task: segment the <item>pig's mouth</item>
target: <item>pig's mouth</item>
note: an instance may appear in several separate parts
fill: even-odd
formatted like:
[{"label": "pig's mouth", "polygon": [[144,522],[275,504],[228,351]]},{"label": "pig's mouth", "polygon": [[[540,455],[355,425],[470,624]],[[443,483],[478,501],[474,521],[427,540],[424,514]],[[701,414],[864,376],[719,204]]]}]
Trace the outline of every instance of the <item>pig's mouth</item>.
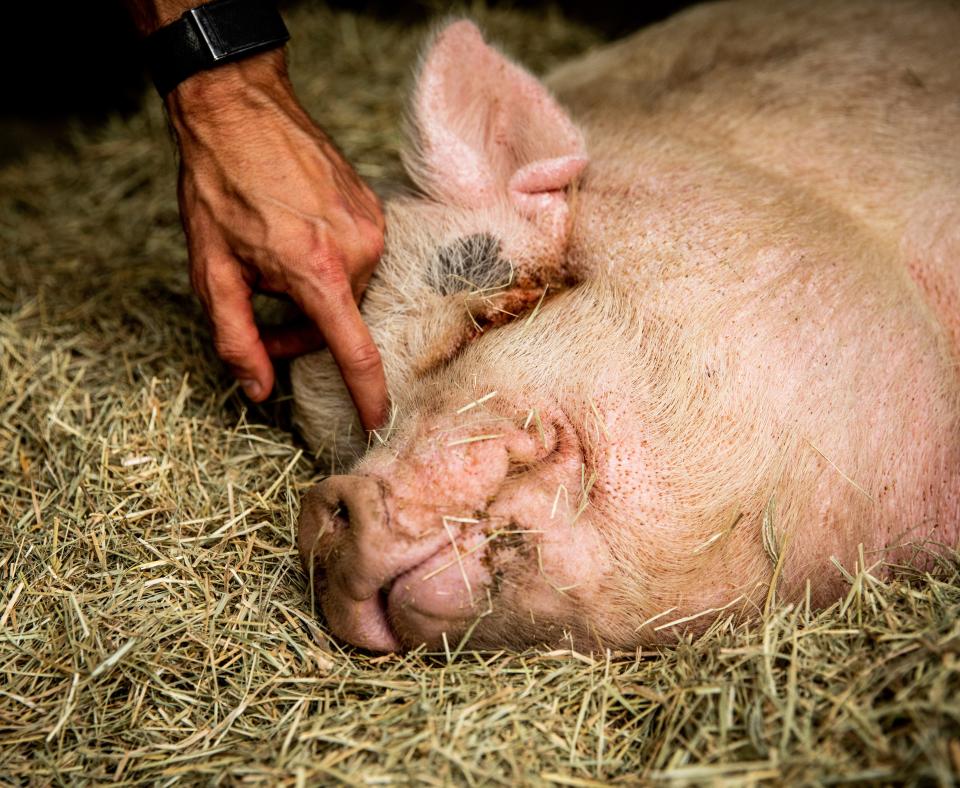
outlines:
[{"label": "pig's mouth", "polygon": [[309,572],[317,596],[332,631],[343,640],[374,651],[396,651],[424,644],[431,647],[441,644],[444,636],[454,639],[470,624],[481,601],[487,602],[490,576],[487,566],[489,536],[478,530],[459,530],[455,532],[436,534],[412,554],[396,555],[369,574],[333,557],[329,550],[314,550]]},{"label": "pig's mouth", "polygon": [[466,628],[474,617],[481,600],[486,600],[491,578],[486,565],[488,537],[479,532],[466,532],[451,538],[427,558],[399,572],[381,587],[378,596],[379,609],[387,628],[399,644],[407,648],[422,643],[432,646],[439,644],[445,633],[450,639]]},{"label": "pig's mouth", "polygon": [[[346,642],[376,651],[396,651],[424,644],[432,648],[461,637],[478,618],[502,603],[502,588],[516,589],[517,579],[529,574],[543,536],[564,520],[562,490],[575,490],[584,470],[582,438],[562,411],[535,423],[532,419],[510,437],[508,462],[500,465],[497,488],[482,508],[465,517],[463,503],[441,498],[425,505],[416,488],[405,489],[392,477],[375,472],[345,477],[330,477],[309,493],[301,519],[300,552],[314,579],[315,589],[331,630]],[[440,528],[425,523],[443,520]]]},{"label": "pig's mouth", "polygon": [[377,597],[379,612],[382,622],[382,626],[392,635],[398,646],[402,639],[398,634],[396,629],[397,611],[402,609],[405,604],[405,586],[420,573],[425,573],[424,567],[438,554],[445,552],[441,547],[437,552],[426,559],[409,568],[401,570],[388,580],[380,587]]}]

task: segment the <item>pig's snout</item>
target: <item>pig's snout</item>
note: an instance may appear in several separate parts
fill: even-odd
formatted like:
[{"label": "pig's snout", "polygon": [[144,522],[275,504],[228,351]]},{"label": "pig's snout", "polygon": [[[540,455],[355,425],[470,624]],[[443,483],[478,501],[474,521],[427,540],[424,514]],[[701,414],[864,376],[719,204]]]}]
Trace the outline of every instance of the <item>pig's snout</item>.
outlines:
[{"label": "pig's snout", "polygon": [[454,642],[491,603],[491,552],[499,533],[518,528],[499,500],[513,500],[539,466],[552,464],[558,447],[558,431],[550,425],[522,426],[503,421],[493,431],[487,423],[479,431],[445,424],[429,426],[403,458],[390,455],[364,464],[364,475],[330,477],[313,488],[304,499],[299,526],[299,549],[305,568],[332,631],[344,640],[373,650],[388,651],[424,642],[432,646],[441,643],[444,634]]},{"label": "pig's snout", "polygon": [[466,532],[474,518],[445,517],[408,502],[397,502],[384,481],[360,475],[330,477],[309,493],[301,516],[299,546],[305,567],[332,631],[349,642],[377,651],[395,650],[412,641],[438,642],[445,631],[451,637],[471,615],[476,599],[490,580],[482,561],[482,534]]},{"label": "pig's snout", "polygon": [[348,634],[351,642],[376,650],[393,650],[399,646],[388,624],[380,586],[389,580],[390,564],[386,552],[376,549],[383,541],[390,522],[384,505],[384,492],[377,480],[356,476],[335,476],[327,479],[313,488],[304,499],[300,516],[298,542],[299,552],[314,593],[322,605],[335,632]]},{"label": "pig's snout", "polygon": [[[384,491],[375,479],[357,476],[332,476],[317,485],[304,498],[300,518],[298,539],[300,554],[307,568],[316,563],[326,566],[334,562],[347,546],[346,541],[379,543],[384,535],[379,532],[387,527],[389,519],[385,509]],[[364,587],[350,588],[354,595],[363,594]]]}]

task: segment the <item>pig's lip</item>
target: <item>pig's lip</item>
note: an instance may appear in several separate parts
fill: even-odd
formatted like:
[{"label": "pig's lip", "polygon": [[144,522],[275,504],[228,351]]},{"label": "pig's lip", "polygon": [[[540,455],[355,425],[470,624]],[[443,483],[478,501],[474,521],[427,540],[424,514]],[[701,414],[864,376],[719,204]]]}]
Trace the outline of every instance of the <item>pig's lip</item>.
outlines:
[{"label": "pig's lip", "polygon": [[[476,563],[483,560],[480,551],[488,540],[486,536],[473,534],[480,542],[471,549],[464,549],[472,537],[463,542],[458,538],[456,546],[448,542],[426,559],[394,577],[386,591],[381,591],[381,598],[385,605],[385,613],[398,640],[407,647],[423,643],[434,645],[439,642],[444,632],[451,636],[461,629],[466,621],[474,617],[475,596],[490,582],[485,569]],[[449,586],[451,579],[443,576],[452,571],[454,587]],[[465,587],[461,585],[461,578],[466,583]]]},{"label": "pig's lip", "polygon": [[[333,628],[334,633],[352,644],[375,651],[388,652],[400,650],[401,644],[390,625],[381,599],[376,596],[361,602],[353,602],[346,611],[346,618],[353,622],[345,632],[343,628]],[[332,620],[329,613],[328,621]]]},{"label": "pig's lip", "polygon": [[376,596],[361,605],[368,606],[367,615],[376,616],[378,627],[387,632],[393,641],[393,647],[389,650],[399,650],[402,646],[403,641],[398,635],[391,622],[391,612],[397,609],[403,580],[413,576],[438,555],[448,549],[448,545],[441,545],[438,549],[425,558],[396,572],[392,577],[382,584]]},{"label": "pig's lip", "polygon": [[[432,552],[424,559],[417,560],[415,564],[402,564],[379,586],[359,596],[353,596],[341,577],[326,575],[325,589],[321,594],[322,605],[331,629],[337,636],[354,645],[380,652],[400,651],[404,645],[391,623],[389,596],[397,580],[415,571],[445,549],[445,545],[438,545],[437,549]],[[325,573],[320,575],[321,582]]]},{"label": "pig's lip", "polygon": [[[426,577],[416,577],[424,574],[424,569],[438,557],[448,552],[453,559],[454,552],[449,544],[441,547],[427,558],[407,570],[402,572],[393,578],[386,593],[388,605],[388,610],[395,610],[402,605],[409,605],[406,592],[406,582],[415,579],[424,581]],[[432,573],[426,572],[428,577]]]},{"label": "pig's lip", "polygon": [[385,601],[385,611],[389,619],[390,611],[395,611],[402,605],[407,604],[405,589],[406,581],[411,580],[424,573],[425,568],[439,556],[449,552],[452,556],[453,550],[448,542],[440,547],[426,558],[399,572],[387,583],[381,589],[381,596]]}]

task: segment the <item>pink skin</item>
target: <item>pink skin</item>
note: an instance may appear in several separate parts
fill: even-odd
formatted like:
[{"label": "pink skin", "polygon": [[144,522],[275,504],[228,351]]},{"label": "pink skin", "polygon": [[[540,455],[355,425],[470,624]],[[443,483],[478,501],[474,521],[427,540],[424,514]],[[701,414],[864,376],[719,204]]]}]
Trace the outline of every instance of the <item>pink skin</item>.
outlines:
[{"label": "pink skin", "polygon": [[[414,173],[435,196],[448,203],[484,210],[507,199],[538,231],[536,245],[549,248],[555,255],[566,242],[570,211],[564,191],[589,163],[582,134],[539,81],[486,45],[478,29],[468,21],[452,23],[440,33],[430,49],[415,90],[414,103],[423,169]],[[539,156],[532,161],[524,161],[522,152],[533,147]]]},{"label": "pink skin", "polygon": [[586,517],[577,524],[566,500],[553,501],[559,484],[570,490],[579,490],[583,453],[571,424],[558,410],[546,421],[547,408],[539,408],[539,418],[523,428],[524,413],[514,420],[481,412],[470,418],[458,415],[429,418],[402,441],[368,455],[353,475],[328,478],[306,497],[299,541],[307,566],[318,569],[315,582],[331,627],[350,642],[383,652],[419,644],[440,645],[443,634],[455,639],[492,605],[502,591],[493,580],[501,562],[496,555],[502,543],[530,550],[534,582],[525,582],[525,612],[553,619],[566,607],[563,589],[597,573],[600,545]]},{"label": "pink skin", "polygon": [[[485,45],[473,26],[457,22],[440,33],[425,60],[412,105],[419,147],[410,164],[427,197],[389,204],[387,252],[363,308],[384,357],[397,423],[346,475],[327,478],[305,497],[300,522],[299,551],[333,633],[347,641],[379,652],[469,639],[478,648],[568,643],[585,650],[667,642],[709,626],[716,611],[752,615],[770,598],[828,603],[846,588],[830,557],[851,568],[856,561],[910,560],[917,540],[956,543],[960,526],[960,381],[958,377],[956,186],[932,155],[960,139],[912,108],[917,95],[895,70],[884,94],[855,93],[869,105],[858,117],[840,83],[790,82],[794,61],[773,65],[744,90],[737,57],[687,84],[666,80],[669,96],[624,112],[623,90],[653,90],[653,76],[620,77],[632,58],[658,57],[670,47],[615,45],[570,81],[565,101],[576,96],[592,146],[589,168],[584,137],[540,83]],[[440,291],[430,274],[459,239],[478,236],[492,265],[507,260],[515,276],[495,294]],[[328,358],[295,368],[295,396],[312,443],[339,448],[332,409],[348,401]],[[888,45],[877,62],[840,59],[851,83],[878,84]],[[814,124],[792,97],[815,93],[812,106],[845,108]],[[862,173],[882,173],[905,163],[898,178],[864,185]],[[911,123],[940,143],[912,149]],[[901,156],[859,141],[872,137],[905,146]],[[796,107],[799,119],[772,135],[766,129]],[[805,159],[787,172],[794,153],[809,143]],[[884,35],[901,27],[876,20]],[[862,19],[846,31],[856,43]]]}]

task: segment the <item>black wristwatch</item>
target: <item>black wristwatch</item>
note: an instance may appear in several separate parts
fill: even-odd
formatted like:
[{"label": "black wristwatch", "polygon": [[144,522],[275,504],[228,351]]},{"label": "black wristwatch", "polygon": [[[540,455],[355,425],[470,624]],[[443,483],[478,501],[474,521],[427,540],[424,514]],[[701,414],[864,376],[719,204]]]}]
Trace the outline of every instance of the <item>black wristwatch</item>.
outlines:
[{"label": "black wristwatch", "polygon": [[213,0],[186,12],[177,20],[158,29],[144,40],[147,64],[157,89],[164,97],[181,82],[200,71],[284,45],[291,38],[275,3],[269,0]]}]

